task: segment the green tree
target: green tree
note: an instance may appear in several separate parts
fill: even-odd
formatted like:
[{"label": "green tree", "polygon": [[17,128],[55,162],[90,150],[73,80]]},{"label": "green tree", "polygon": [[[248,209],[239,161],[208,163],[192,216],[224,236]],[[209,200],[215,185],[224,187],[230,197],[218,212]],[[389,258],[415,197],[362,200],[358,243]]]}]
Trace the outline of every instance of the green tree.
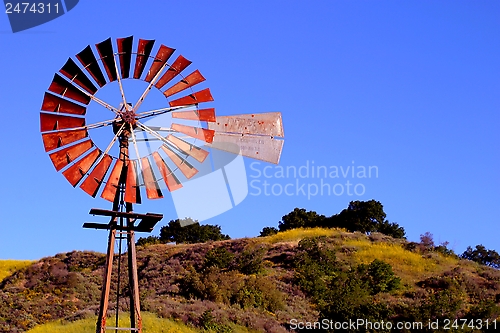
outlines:
[{"label": "green tree", "polygon": [[[171,220],[168,224],[160,229],[160,240],[164,243],[173,242],[178,243],[200,243],[210,241],[217,241],[230,239],[230,237],[221,233],[221,227],[216,225],[200,225],[198,222],[188,218],[183,220]],[[185,226],[180,225],[182,221]]]},{"label": "green tree", "polygon": [[484,246],[480,244],[481,245],[476,245],[476,249],[472,249],[469,245],[461,256],[461,258],[474,261],[479,263],[483,265],[489,266],[495,268],[500,268],[500,255],[494,250],[487,250]]},{"label": "green tree", "polygon": [[136,243],[136,245],[141,246],[145,246],[149,245],[158,244],[162,243],[162,242],[159,237],[155,236],[151,236],[147,237],[140,237]]},{"label": "green tree", "polygon": [[277,228],[273,227],[264,227],[260,233],[259,237],[264,237],[276,234],[279,232]]},{"label": "green tree", "polygon": [[391,266],[387,263],[379,259],[375,259],[368,265],[360,264],[357,269],[359,274],[361,275],[361,279],[365,280],[368,284],[371,290],[371,294],[375,295],[381,292],[389,292],[398,289],[400,285],[401,280],[394,273]]},{"label": "green tree", "polygon": [[310,228],[314,227],[323,226],[326,216],[317,214],[315,211],[307,211],[302,208],[295,208],[292,212],[282,217],[282,221],[280,221],[278,227],[280,231],[284,231],[293,229],[298,228]]},{"label": "green tree", "polygon": [[383,209],[383,205],[378,201],[370,200],[368,201],[351,201],[347,209],[342,210],[340,213],[329,218],[327,224],[331,227],[338,227],[347,229],[349,231],[358,231],[366,233],[376,232],[380,232],[396,238],[405,238],[405,232],[403,227],[401,227],[396,223],[391,223],[386,220],[386,214]]}]

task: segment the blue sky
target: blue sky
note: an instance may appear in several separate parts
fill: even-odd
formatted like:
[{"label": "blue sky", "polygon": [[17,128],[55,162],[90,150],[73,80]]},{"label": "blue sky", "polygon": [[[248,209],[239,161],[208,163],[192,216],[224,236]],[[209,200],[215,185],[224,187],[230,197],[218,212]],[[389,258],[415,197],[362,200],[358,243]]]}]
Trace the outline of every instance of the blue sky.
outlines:
[{"label": "blue sky", "polygon": [[[2,158],[0,187],[2,204],[0,258],[35,259],[75,249],[105,251],[107,232],[81,229],[82,222],[98,220],[87,214],[91,207],[110,209],[108,201],[91,198],[79,189],[74,189],[54,168],[43,148],[39,127],[39,112],[43,96],[54,75],[68,59],[87,46],[107,39],[132,35],[176,48],[202,72],[213,94],[218,115],[280,111],[283,115],[285,142],[280,166],[298,169],[305,164],[335,168],[376,166],[379,175],[370,178],[348,177],[322,179],[332,185],[358,184],[364,194],[318,195],[256,195],[257,189],[250,187],[248,197],[234,209],[204,222],[218,225],[233,238],[256,236],[264,226],[276,226],[281,217],[298,206],[326,215],[338,214],[352,200],[380,200],[389,220],[404,226],[409,239],[415,241],[426,231],[433,232],[436,242],[449,241],[453,250],[462,253],[468,245],[482,244],[498,251],[500,163],[499,149],[500,65],[500,3],[492,1],[316,1],[307,3],[296,1],[115,1],[82,1],[71,11],[57,19],[24,32],[12,34],[6,14],[0,15],[0,80],[2,125],[0,151]],[[289,184],[320,184],[321,178],[298,178],[256,177],[268,166],[267,172],[278,170],[273,166],[246,159],[248,182],[266,180],[278,190]],[[163,213],[165,217],[160,226],[176,218],[172,198],[135,206],[135,211]]]}]

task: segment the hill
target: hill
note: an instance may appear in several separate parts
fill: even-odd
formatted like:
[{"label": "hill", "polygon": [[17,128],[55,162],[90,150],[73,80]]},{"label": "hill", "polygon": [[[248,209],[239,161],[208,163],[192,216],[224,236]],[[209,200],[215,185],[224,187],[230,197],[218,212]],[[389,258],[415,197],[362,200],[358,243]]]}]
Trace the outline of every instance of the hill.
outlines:
[{"label": "hill", "polygon": [[[429,321],[439,320],[443,333],[446,320],[463,319],[469,324],[474,319],[472,326],[460,328],[456,331],[471,332],[478,328],[479,320],[495,320],[499,317],[500,287],[500,274],[498,270],[459,258],[452,254],[376,233],[368,235],[358,232],[351,233],[340,229],[294,229],[266,237],[240,239],[188,245],[160,244],[138,247],[138,268],[142,307],[149,322],[161,325],[182,325],[178,332],[210,330],[216,332],[286,332],[298,327],[300,323],[313,323],[324,318],[337,322],[352,319],[405,323],[421,322],[425,324],[419,332],[434,332],[441,331],[427,326]],[[0,332],[23,332],[38,326],[32,333],[57,331],[49,327],[71,323],[76,327],[92,326],[98,307],[105,255],[99,253],[75,251],[41,259],[12,272],[0,282]],[[371,331],[365,327],[356,327],[356,332]],[[126,311],[127,305],[124,298],[119,308]],[[112,282],[112,293],[116,289],[116,277]],[[414,329],[401,329],[400,332],[410,332]],[[67,332],[84,332],[76,328]],[[155,329],[144,332],[161,332]],[[126,285],[124,274],[122,285]]]}]

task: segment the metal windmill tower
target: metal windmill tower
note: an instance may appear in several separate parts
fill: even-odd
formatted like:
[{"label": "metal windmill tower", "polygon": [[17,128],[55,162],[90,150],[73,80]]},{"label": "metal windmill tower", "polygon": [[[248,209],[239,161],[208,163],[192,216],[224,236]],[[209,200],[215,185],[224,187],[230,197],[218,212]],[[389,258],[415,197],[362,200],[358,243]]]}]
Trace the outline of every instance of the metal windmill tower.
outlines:
[{"label": "metal windmill tower", "polygon": [[[56,169],[75,187],[79,187],[92,197],[98,196],[112,203],[112,210],[91,209],[90,214],[110,217],[109,223],[85,223],[83,227],[109,230],[108,245],[100,306],[96,332],[102,333],[108,330],[126,330],[142,332],[136,259],[135,232],[151,232],[156,224],[164,216],[152,213],[140,214],[133,211],[133,204],[141,204],[141,188],[149,199],[163,198],[162,188],[172,192],[181,188],[183,181],[190,180],[198,171],[194,163],[203,163],[210,153],[200,145],[231,152],[273,163],[278,163],[284,141],[275,139],[283,137],[283,127],[280,112],[216,117],[214,108],[200,108],[200,104],[212,102],[213,98],[208,88],[196,91],[192,88],[206,80],[198,69],[184,76],[182,72],[192,63],[181,55],[168,62],[176,50],[161,44],[152,57],[155,41],[140,39],[135,43],[132,36],[114,40],[110,38],[95,45],[95,49],[89,45],[76,55],[77,62],[70,58],[54,76],[44,97],[40,115],[41,131],[45,149]],[[130,328],[118,327],[118,309],[120,293],[117,289],[115,326],[107,326],[111,281],[116,240],[118,240],[118,290],[121,264],[122,242],[125,238],[127,243],[128,271],[130,310]],[[127,100],[123,83],[127,80],[139,80],[145,83],[145,89],[134,104]],[[165,107],[142,111],[141,106],[153,88],[161,92],[166,99]],[[120,101],[117,105],[105,101],[96,95],[101,88],[116,81],[119,87],[116,91]],[[92,101],[101,108],[103,120],[87,123],[87,109]],[[105,147],[98,147],[90,132],[105,128],[109,144]],[[145,124],[146,119],[166,114],[171,116],[170,124],[151,126]],[[149,147],[141,157],[140,140],[159,143],[155,150]],[[111,154],[114,148],[117,156]]]}]

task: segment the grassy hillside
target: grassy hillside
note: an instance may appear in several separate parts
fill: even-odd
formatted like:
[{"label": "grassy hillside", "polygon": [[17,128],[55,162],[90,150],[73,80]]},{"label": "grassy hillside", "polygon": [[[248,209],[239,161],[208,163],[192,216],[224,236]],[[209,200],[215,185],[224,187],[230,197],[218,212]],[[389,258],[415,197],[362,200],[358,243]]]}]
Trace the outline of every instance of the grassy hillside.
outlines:
[{"label": "grassy hillside", "polygon": [[[95,331],[96,317],[84,319],[71,322],[60,320],[40,325],[28,331],[28,333],[86,333]],[[142,313],[144,329],[143,332],[146,333],[150,332],[157,333],[196,333],[200,331],[189,327],[181,323],[166,319],[159,318],[153,314],[149,313]],[[120,321],[120,325],[124,327],[128,323],[124,320]],[[110,326],[114,326],[114,320],[110,324]]]},{"label": "grassy hillside", "polygon": [[33,261],[23,260],[0,260],[0,281],[9,276],[14,272],[29,265],[33,263]]},{"label": "grassy hillside", "polygon": [[[351,233],[338,229],[291,229],[273,236],[196,244],[165,245],[161,244],[138,247],[138,270],[142,307],[145,312],[144,332],[201,332],[209,330],[216,332],[289,332],[291,319],[313,322],[325,318],[338,321],[354,318],[390,321],[421,321],[451,319],[497,319],[500,313],[500,271],[461,259],[451,253],[375,233],[368,236],[358,232]],[[74,251],[46,258],[17,269],[0,283],[0,332],[80,332],[93,330],[100,296],[100,286],[103,272],[104,254]],[[126,300],[119,304],[120,311],[127,311]],[[114,276],[111,288],[115,291],[117,280]],[[126,285],[125,274],[120,285]],[[470,332],[475,330],[462,329],[457,331]],[[419,332],[437,332],[423,329]]]}]

